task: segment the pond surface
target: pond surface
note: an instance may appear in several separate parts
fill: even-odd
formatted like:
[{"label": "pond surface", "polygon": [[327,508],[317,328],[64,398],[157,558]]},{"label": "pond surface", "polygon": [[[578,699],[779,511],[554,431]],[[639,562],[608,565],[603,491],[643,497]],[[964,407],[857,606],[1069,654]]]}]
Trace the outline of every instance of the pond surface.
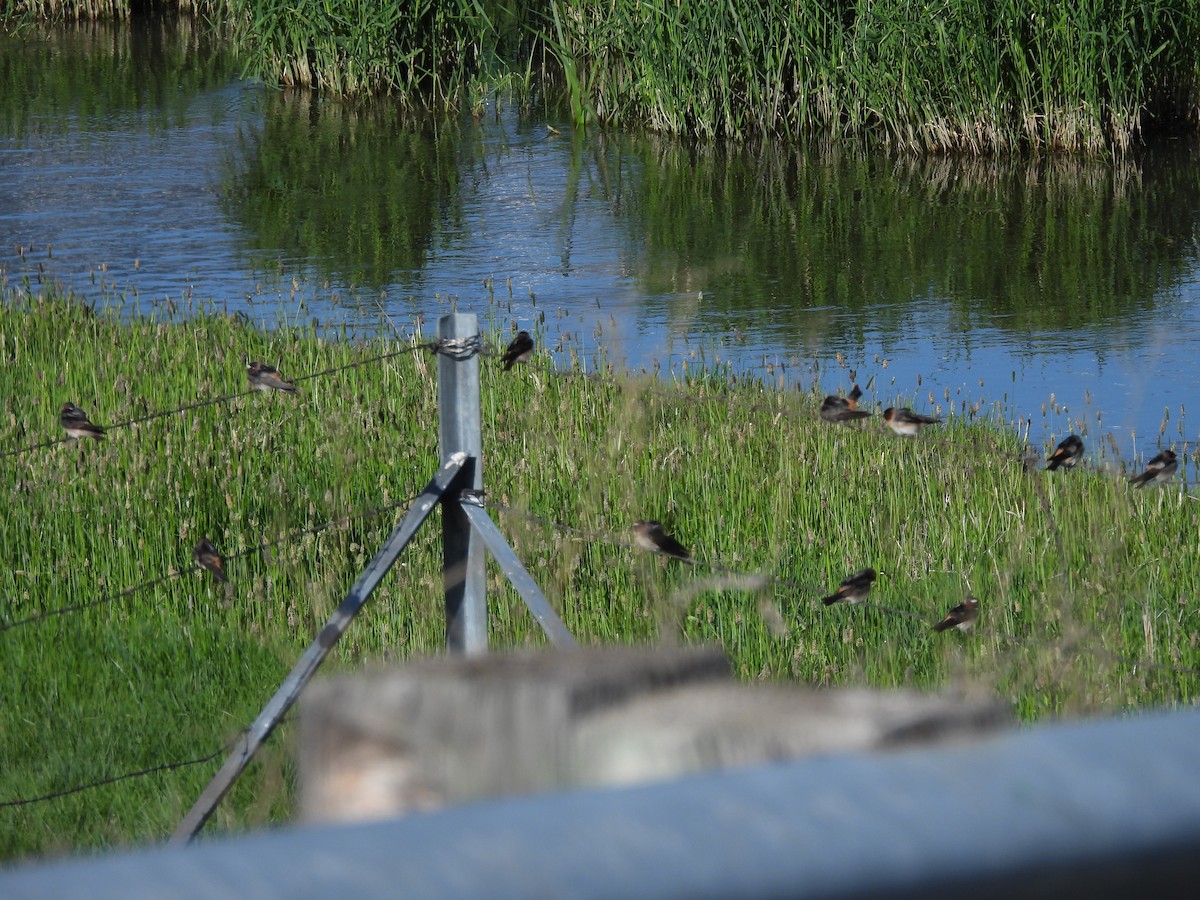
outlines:
[{"label": "pond surface", "polygon": [[839,146],[800,149],[686,145],[653,137],[576,130],[544,112],[493,101],[479,117],[437,122],[415,119],[388,103],[354,107],[246,83],[226,50],[187,25],[159,24],[126,30],[87,26],[0,39],[0,265],[10,283],[26,277],[57,281],[98,303],[215,303],[271,324],[281,315],[346,324],[361,332],[426,328],[454,302],[495,327],[537,327],[546,346],[606,357],[636,369],[720,361],[738,371],[827,390],[848,389],[853,374],[882,405],[910,401],[921,411],[996,408],[1042,443],[1079,429],[1098,452],[1107,433],[1123,457],[1197,440],[1200,419],[1184,415],[1200,388],[1200,149],[1179,141],[1146,148],[1133,160],[1118,163],[1055,159],[1007,163],[948,160],[900,161]]}]

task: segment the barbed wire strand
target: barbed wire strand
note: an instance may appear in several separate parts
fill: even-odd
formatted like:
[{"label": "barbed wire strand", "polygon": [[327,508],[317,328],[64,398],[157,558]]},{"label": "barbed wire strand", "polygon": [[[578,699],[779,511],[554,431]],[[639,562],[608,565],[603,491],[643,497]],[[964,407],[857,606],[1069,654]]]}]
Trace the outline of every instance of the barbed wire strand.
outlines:
[{"label": "barbed wire strand", "polygon": [[[221,747],[213,752],[197,758],[166,763],[117,775],[54,791],[34,797],[0,801],[0,808],[16,808],[54,800],[93,789],[127,780],[198,765],[210,762],[228,754],[234,747],[249,731],[247,727],[242,729]],[[295,721],[295,715],[288,715],[277,724],[277,728]]]},{"label": "barbed wire strand", "polygon": [[[107,605],[175,578],[194,572],[204,570],[198,564],[193,564],[101,597],[86,602],[39,612],[25,618],[8,622],[0,621],[0,633],[55,617]],[[355,520],[375,517],[409,504],[418,496],[414,494],[403,500],[359,512],[350,513],[316,525],[294,530],[276,539],[256,544],[243,550],[221,555],[223,560],[235,560],[292,541],[310,534],[314,535],[324,531]]]},{"label": "barbed wire strand", "polygon": [[[381,354],[293,378],[292,382],[303,382],[405,355],[422,350],[448,355],[458,359],[466,359],[479,349],[472,349],[472,340],[481,348],[482,342],[478,335],[471,339],[444,339],[420,342],[399,350]],[[256,389],[246,390],[195,401],[173,408],[150,413],[104,426],[106,433],[179,414],[217,405],[258,393]],[[76,439],[68,436],[1,451],[0,458],[20,455],[37,450],[75,441]]]},{"label": "barbed wire strand", "polygon": [[131,779],[206,763],[218,758],[232,748],[233,744],[229,745],[204,756],[193,759],[162,764],[148,768],[134,771],[55,791],[35,797],[18,799],[0,802],[0,808],[14,808],[58,799],[88,790]]},{"label": "barbed wire strand", "polygon": [[0,622],[0,633],[44,620],[117,602],[117,601],[175,578],[191,570],[183,569],[174,571],[123,589],[115,593],[107,595],[85,602],[43,611],[24,618],[7,622]]}]

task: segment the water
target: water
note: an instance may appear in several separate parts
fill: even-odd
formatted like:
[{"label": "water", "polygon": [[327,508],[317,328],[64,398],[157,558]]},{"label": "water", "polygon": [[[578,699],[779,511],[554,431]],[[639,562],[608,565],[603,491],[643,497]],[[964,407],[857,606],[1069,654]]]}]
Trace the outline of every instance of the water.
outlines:
[{"label": "water", "polygon": [[416,121],[385,102],[360,109],[238,81],[232,59],[196,31],[159,24],[127,33],[91,25],[0,44],[0,265],[9,282],[26,277],[55,281],[101,304],[123,295],[142,304],[212,301],[271,324],[279,314],[345,324],[360,332],[426,325],[454,303],[496,326],[537,326],[546,346],[597,349],[635,369],[717,362],[789,384],[847,390],[854,376],[879,403],[912,402],[919,410],[1001,412],[1042,444],[1077,429],[1097,451],[1108,433],[1124,458],[1200,437],[1185,411],[1200,386],[1200,307],[1198,147],[1181,141],[1157,146],[1122,164],[1055,159],[1030,162],[898,161],[837,147],[803,149],[688,146],[651,137],[575,131],[566,123],[501,102],[454,122]]}]

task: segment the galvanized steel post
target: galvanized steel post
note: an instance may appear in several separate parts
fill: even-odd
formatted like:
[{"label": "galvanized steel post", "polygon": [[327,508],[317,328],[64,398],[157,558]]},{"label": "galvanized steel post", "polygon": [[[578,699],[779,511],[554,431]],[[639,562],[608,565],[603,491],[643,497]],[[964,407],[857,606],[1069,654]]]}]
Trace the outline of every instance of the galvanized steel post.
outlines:
[{"label": "galvanized steel post", "polygon": [[455,455],[446,461],[391,534],[381,549],[363,571],[321,632],[301,657],[254,722],[235,742],[224,764],[186,815],[171,838],[172,843],[188,843],[195,837],[241,773],[290,708],[361,609],[447,489],[454,484],[465,462],[465,456]]},{"label": "galvanized steel post", "polygon": [[[458,489],[480,491],[483,486],[479,356],[480,342],[477,315],[469,313],[454,313],[440,318],[438,323],[439,353],[438,377],[440,454],[443,463],[456,453],[465,453],[468,458],[454,486]],[[487,628],[485,548],[459,504],[452,500],[442,503],[445,607],[448,651],[471,655],[487,651]]]}]

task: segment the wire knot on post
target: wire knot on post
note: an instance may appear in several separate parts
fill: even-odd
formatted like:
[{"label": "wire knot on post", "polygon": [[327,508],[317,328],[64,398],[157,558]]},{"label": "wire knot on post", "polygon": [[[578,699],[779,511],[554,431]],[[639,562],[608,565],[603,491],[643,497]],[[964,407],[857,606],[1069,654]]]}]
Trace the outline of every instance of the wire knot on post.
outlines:
[{"label": "wire knot on post", "polygon": [[431,342],[428,346],[431,352],[446,356],[457,361],[467,360],[476,355],[481,355],[485,349],[481,335],[477,333],[469,337],[461,338],[444,338]]}]

